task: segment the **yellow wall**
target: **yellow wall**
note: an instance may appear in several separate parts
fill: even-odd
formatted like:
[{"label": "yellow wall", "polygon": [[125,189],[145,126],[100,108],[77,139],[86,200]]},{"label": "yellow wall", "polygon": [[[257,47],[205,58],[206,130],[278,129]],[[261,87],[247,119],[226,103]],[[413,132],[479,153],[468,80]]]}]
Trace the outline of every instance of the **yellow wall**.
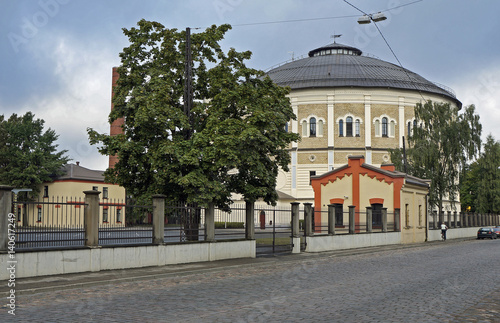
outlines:
[{"label": "yellow wall", "polygon": [[[18,205],[18,207],[24,215],[21,215],[18,225],[53,226],[83,226],[83,215],[84,207],[80,203],[84,202],[84,195],[83,191],[92,190],[93,186],[102,193],[99,195],[101,204],[99,223],[101,224],[105,223],[114,226],[125,226],[125,206],[106,206],[107,203],[120,204],[125,204],[125,189],[117,185],[100,182],[68,181],[57,181],[55,182],[42,184],[40,190],[40,195],[34,200],[41,203]],[[103,193],[105,186],[108,190],[108,199],[104,198]],[[48,186],[48,197],[44,197],[44,187]],[[104,221],[104,214],[106,208],[107,210],[107,222]],[[55,203],[53,204],[43,204],[45,203]],[[118,211],[120,214],[118,219]]]},{"label": "yellow wall", "polygon": [[401,192],[401,221],[402,243],[413,243],[426,241],[426,197],[427,191],[419,187],[409,185],[405,185]]}]

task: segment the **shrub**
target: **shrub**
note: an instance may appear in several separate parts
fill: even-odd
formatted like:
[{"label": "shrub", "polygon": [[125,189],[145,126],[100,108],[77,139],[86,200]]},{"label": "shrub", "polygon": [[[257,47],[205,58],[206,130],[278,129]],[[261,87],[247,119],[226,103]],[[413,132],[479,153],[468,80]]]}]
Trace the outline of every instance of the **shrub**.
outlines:
[{"label": "shrub", "polygon": [[242,222],[215,222],[215,228],[218,229],[228,228],[229,229],[244,228],[244,223]]}]

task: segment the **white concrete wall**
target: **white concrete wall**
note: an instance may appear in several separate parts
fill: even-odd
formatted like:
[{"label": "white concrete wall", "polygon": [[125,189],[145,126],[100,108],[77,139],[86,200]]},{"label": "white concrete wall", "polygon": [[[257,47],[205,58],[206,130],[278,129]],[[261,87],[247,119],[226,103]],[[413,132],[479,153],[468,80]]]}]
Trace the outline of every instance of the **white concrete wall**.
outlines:
[{"label": "white concrete wall", "polygon": [[388,233],[381,233],[346,235],[338,235],[318,236],[306,237],[306,252],[320,252],[337,250],[346,249],[367,247],[384,245],[397,244],[401,243],[401,232],[390,232]]},{"label": "white concrete wall", "polygon": [[[106,248],[63,250],[15,253],[16,278],[18,278],[84,272],[95,272],[103,270],[107,270],[144,267],[207,261],[238,258],[254,258],[256,254],[255,240],[236,241],[205,243],[189,243],[172,245]],[[9,279],[8,264],[8,254],[0,254],[1,267],[0,274],[0,280]]]},{"label": "white concrete wall", "polygon": [[[480,227],[469,227],[467,228],[458,228],[448,229],[447,232],[447,239],[471,238],[477,237],[477,232]],[[428,241],[437,241],[441,240],[441,230],[429,230],[428,233]]]}]

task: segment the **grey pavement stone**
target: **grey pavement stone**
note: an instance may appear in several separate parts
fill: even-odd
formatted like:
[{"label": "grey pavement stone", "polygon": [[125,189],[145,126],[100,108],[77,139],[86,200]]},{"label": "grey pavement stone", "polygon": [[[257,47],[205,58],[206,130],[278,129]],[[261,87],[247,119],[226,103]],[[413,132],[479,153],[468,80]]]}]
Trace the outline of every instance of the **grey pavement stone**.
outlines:
[{"label": "grey pavement stone", "polygon": [[0,321],[19,322],[287,322],[452,322],[460,321],[481,322],[498,322],[500,303],[500,271],[498,261],[500,242],[483,240],[426,244],[411,248],[397,248],[358,253],[351,252],[274,258],[268,261],[255,260],[242,265],[190,272],[182,275],[171,274],[164,277],[142,277],[136,280],[115,281],[107,284],[20,295],[17,299],[16,317],[7,316],[5,306],[0,311]]}]

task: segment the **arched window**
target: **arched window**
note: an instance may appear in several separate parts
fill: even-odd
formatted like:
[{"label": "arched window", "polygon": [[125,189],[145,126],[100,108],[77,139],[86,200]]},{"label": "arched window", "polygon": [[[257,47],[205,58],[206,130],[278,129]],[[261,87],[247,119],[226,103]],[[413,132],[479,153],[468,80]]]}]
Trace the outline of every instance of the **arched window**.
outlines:
[{"label": "arched window", "polygon": [[379,120],[375,120],[375,136],[380,136],[380,122]]},{"label": "arched window", "polygon": [[353,120],[350,116],[346,118],[346,136],[351,137],[353,136]]},{"label": "arched window", "polygon": [[411,123],[409,120],[407,127],[408,128],[407,131],[407,135],[408,137],[411,136]]},{"label": "arched window", "polygon": [[360,121],[358,118],[355,122],[355,133],[356,137],[359,137],[360,135]]},{"label": "arched window", "polygon": [[339,121],[339,136],[342,137],[343,135],[343,121],[341,118]]},{"label": "arched window", "polygon": [[385,116],[383,119],[382,117],[382,135],[383,137],[387,137],[388,135],[388,120]]},{"label": "arched window", "polygon": [[389,135],[392,137],[396,136],[395,135],[395,121],[391,120],[393,121],[390,122]]},{"label": "arched window", "polygon": [[310,120],[310,137],[315,137],[316,135],[316,119],[313,117],[311,117]]},{"label": "arched window", "polygon": [[415,132],[416,127],[417,129],[417,121],[416,118],[413,122],[413,135]]},{"label": "arched window", "polygon": [[307,137],[307,121],[305,120],[303,121],[302,122],[302,137]]},{"label": "arched window", "polygon": [[286,133],[287,131],[288,133],[288,122],[286,122],[285,125],[284,129]]},{"label": "arched window", "polygon": [[322,120],[318,120],[317,125],[317,136],[323,136],[323,122]]}]

